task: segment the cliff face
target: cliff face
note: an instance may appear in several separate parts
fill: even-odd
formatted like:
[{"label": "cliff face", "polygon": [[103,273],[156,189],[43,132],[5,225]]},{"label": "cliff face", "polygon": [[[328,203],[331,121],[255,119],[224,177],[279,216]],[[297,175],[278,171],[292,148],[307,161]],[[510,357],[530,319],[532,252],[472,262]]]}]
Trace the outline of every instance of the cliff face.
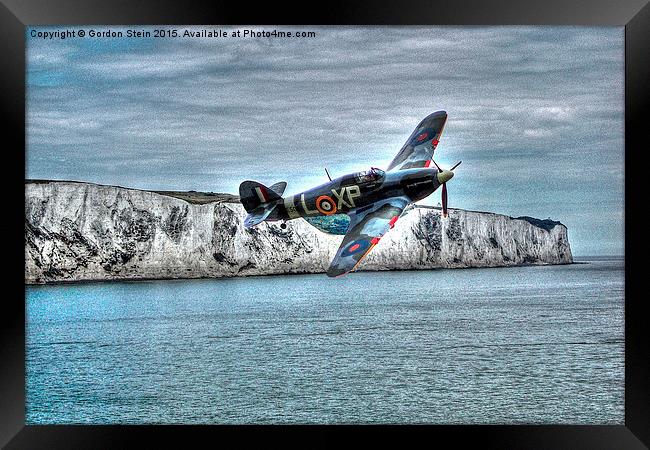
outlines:
[{"label": "cliff face", "polygon": [[[264,223],[250,230],[243,228],[244,209],[229,196],[215,197],[217,201],[190,203],[176,196],[119,187],[70,182],[31,182],[25,184],[25,283],[87,280],[158,278],[188,278],[325,272],[343,237],[324,234],[300,219],[287,222],[287,228],[283,230],[278,223]],[[573,262],[566,227],[560,223],[529,218],[515,219],[504,215],[451,209],[448,220],[441,220],[439,209],[416,206],[403,216],[360,265],[359,270],[421,269],[461,267],[487,267],[526,264],[560,264]]]}]

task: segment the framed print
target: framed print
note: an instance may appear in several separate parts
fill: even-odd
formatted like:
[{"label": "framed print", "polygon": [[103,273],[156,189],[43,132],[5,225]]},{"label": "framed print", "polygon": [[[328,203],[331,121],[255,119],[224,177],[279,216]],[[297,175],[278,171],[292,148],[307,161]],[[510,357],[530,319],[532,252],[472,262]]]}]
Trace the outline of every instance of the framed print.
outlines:
[{"label": "framed print", "polygon": [[647,97],[649,8],[645,2],[526,5],[495,2],[482,4],[330,5],[319,16],[291,17],[282,11],[218,5],[143,2],[136,5],[39,1],[3,5],[4,113],[8,134],[10,230],[23,237],[6,242],[9,284],[23,283],[3,318],[3,444],[10,448],[126,446],[135,436],[162,442],[216,433],[275,438],[277,428],[301,440],[316,435],[448,439],[496,448],[643,448],[648,445],[648,357],[643,295],[639,294],[639,233],[637,175]]}]

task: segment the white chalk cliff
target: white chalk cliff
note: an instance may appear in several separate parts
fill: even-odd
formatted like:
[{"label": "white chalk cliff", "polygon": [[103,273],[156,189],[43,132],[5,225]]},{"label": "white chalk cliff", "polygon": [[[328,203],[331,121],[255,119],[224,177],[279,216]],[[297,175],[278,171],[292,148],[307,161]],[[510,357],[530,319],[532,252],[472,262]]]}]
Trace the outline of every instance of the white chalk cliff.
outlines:
[{"label": "white chalk cliff", "polygon": [[[214,201],[198,204],[160,193],[77,182],[40,181],[25,183],[25,282],[30,284],[62,281],[216,277],[325,272],[343,237],[322,233],[301,219],[289,221],[285,230],[278,223],[264,223],[250,230],[243,227],[244,209],[232,196],[214,194]],[[441,219],[439,208],[415,207],[403,216],[360,265],[358,270],[391,270],[504,266],[526,264],[563,264],[573,262],[566,227],[558,222],[528,218],[514,218],[499,214],[451,209],[448,219]]]}]

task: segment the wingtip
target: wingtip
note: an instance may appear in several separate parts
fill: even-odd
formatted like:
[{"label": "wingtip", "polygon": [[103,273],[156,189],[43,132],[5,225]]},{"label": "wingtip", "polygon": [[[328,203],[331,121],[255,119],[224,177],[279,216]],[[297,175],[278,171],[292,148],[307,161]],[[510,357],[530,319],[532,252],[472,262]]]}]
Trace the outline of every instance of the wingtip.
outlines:
[{"label": "wingtip", "polygon": [[339,270],[328,270],[326,273],[327,276],[331,278],[336,278],[341,277],[350,272],[348,271],[343,271],[343,272]]},{"label": "wingtip", "polygon": [[425,117],[422,122],[432,121],[435,120],[442,121],[446,121],[447,117],[448,117],[447,112],[443,110],[439,110],[432,113]]},{"label": "wingtip", "polygon": [[336,278],[341,277],[355,270],[356,264],[355,267],[348,269],[343,268],[335,266],[330,266],[327,271],[326,273],[328,277],[332,278]]}]

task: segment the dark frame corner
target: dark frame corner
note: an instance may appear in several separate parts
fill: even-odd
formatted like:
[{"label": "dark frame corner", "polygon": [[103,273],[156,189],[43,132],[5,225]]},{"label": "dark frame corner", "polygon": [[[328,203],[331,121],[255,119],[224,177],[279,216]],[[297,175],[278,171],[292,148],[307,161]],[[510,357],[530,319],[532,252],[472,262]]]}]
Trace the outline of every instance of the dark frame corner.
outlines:
[{"label": "dark frame corner", "polygon": [[648,145],[643,141],[648,108],[650,72],[650,5],[647,0],[606,1],[554,0],[533,3],[514,0],[462,0],[451,2],[415,0],[406,2],[357,2],[353,4],[338,1],[321,4],[299,18],[295,10],[283,10],[272,1],[253,9],[245,4],[218,4],[214,2],[141,1],[137,2],[84,0],[3,0],[0,10],[0,42],[3,58],[2,79],[3,83],[2,112],[6,133],[5,158],[11,159],[10,182],[5,184],[5,200],[11,201],[11,211],[2,222],[15,239],[6,239],[7,280],[16,290],[15,295],[5,296],[1,338],[0,393],[0,444],[9,448],[30,448],[121,447],[141,438],[166,444],[184,439],[236,433],[240,442],[260,434],[282,443],[276,427],[221,427],[33,426],[25,426],[24,311],[24,237],[25,108],[25,25],[41,24],[204,24],[208,23],[273,24],[301,23],[351,25],[355,24],[508,25],[512,24],[595,25],[625,26],[625,165],[626,231],[625,352],[625,426],[461,426],[377,427],[280,427],[280,431],[330,444],[341,442],[352,432],[358,437],[383,440],[388,432],[401,438],[424,438],[434,442],[449,438],[461,444],[476,443],[489,448],[650,448],[650,394],[648,390],[650,356],[645,298],[640,292],[640,247],[631,244],[641,237],[641,220],[634,220],[638,209],[630,208],[641,200],[637,180],[643,180],[638,159]]}]

